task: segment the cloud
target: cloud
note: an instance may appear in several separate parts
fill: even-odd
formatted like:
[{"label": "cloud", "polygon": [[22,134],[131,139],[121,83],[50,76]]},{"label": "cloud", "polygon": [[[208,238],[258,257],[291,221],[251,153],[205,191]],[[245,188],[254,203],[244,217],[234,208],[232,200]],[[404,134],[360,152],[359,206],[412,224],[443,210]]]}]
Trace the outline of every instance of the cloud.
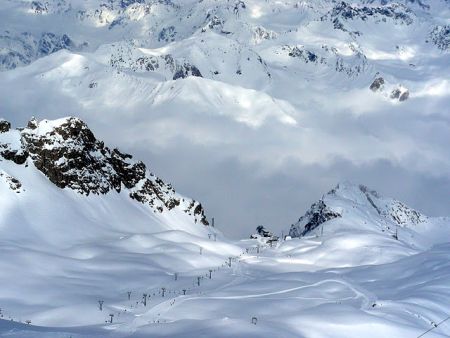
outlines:
[{"label": "cloud", "polygon": [[[88,77],[72,69],[66,73],[67,55],[53,55],[40,61],[59,63],[61,57],[63,67],[42,67],[51,70],[52,77],[34,68],[36,63],[0,76],[0,114],[18,126],[23,126],[31,115],[41,118],[55,118],[70,115],[79,116],[87,122],[98,137],[146,162],[151,170],[173,184],[178,191],[203,202],[209,216],[215,216],[219,227],[230,236],[240,237],[249,235],[259,223],[278,231],[285,230],[303,214],[306,209],[339,181],[348,180],[368,185],[386,195],[395,197],[430,215],[450,215],[449,194],[450,186],[450,118],[448,111],[450,96],[445,94],[438,96],[420,95],[400,104],[395,104],[365,89],[345,90],[333,82],[326,91],[314,85],[306,89],[292,88],[274,91],[273,96],[254,90],[249,90],[204,79],[188,79],[159,85],[154,79],[105,71],[104,67],[88,62],[90,72]],[[94,80],[99,84],[95,89],[89,89],[89,83]]]}]

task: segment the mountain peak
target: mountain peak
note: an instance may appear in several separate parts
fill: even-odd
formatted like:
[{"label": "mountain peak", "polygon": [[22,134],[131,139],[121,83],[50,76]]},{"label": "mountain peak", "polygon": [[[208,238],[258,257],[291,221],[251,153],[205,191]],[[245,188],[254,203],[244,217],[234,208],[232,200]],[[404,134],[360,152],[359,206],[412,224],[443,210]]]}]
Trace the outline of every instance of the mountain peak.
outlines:
[{"label": "mountain peak", "polygon": [[365,204],[367,201],[367,195],[378,199],[382,197],[378,192],[362,184],[357,184],[353,182],[349,181],[344,181],[337,184],[334,188],[329,191],[326,195],[333,196],[338,196],[342,198],[348,199],[360,203]]},{"label": "mountain peak", "polygon": [[289,235],[292,237],[301,237],[308,234],[321,225],[334,219],[343,218],[347,220],[351,220],[354,213],[358,212],[369,215],[373,219],[381,219],[384,223],[388,222],[395,226],[410,227],[426,222],[428,218],[405,204],[395,199],[383,197],[377,191],[373,190],[362,184],[357,184],[346,181],[338,184],[321,198],[320,200],[312,204],[309,210],[296,223],[291,226]]}]

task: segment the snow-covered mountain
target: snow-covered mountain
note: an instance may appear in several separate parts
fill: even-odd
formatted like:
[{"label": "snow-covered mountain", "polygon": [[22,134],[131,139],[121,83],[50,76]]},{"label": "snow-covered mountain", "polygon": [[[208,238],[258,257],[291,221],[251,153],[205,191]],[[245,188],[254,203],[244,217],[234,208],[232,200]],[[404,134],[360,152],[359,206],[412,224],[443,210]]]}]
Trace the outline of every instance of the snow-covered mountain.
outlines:
[{"label": "snow-covered mountain", "polygon": [[[402,257],[427,250],[435,245],[448,242],[450,234],[450,217],[430,217],[426,216],[395,199],[385,197],[365,186],[345,182],[339,184],[311,206],[299,220],[290,226],[289,233],[290,238],[305,238],[326,237],[318,250],[323,251],[319,261],[315,261],[316,268],[327,266],[331,263],[338,266],[377,264],[395,261]],[[341,260],[341,255],[348,254],[354,257],[354,264],[345,259]],[[314,256],[318,254],[313,250],[304,256],[310,255]]]},{"label": "snow-covered mountain", "polygon": [[[0,275],[0,335],[7,337],[149,337],[197,337],[201,335],[219,337],[359,337],[415,337],[431,328],[430,337],[441,338],[448,336],[449,323],[440,323],[446,316],[450,277],[449,218],[429,218],[393,199],[383,197],[364,186],[342,183],[325,195],[290,230],[291,239],[270,244],[259,238],[230,242],[212,227],[201,224],[200,216],[187,214],[185,207],[191,204],[160,182],[157,189],[147,193],[145,201],[135,200],[133,193],[141,184],[133,185],[136,169],[144,165],[97,141],[84,123],[75,117],[58,120],[31,121],[27,127],[14,131],[4,119],[0,124],[2,156],[1,167],[0,269],[6,272]],[[145,175],[144,181],[159,182],[148,171],[136,170]],[[180,205],[170,208],[163,201],[181,198]],[[82,161],[87,156],[93,157],[86,163]],[[69,174],[77,170],[76,179]]]},{"label": "snow-covered mountain", "polygon": [[[92,202],[89,208],[95,214],[95,219],[100,220],[117,217],[121,218],[124,223],[120,225],[120,229],[126,229],[131,221],[134,229],[147,229],[148,233],[171,228],[181,230],[187,224],[187,231],[194,233],[204,233],[201,228],[209,225],[200,203],[177,194],[171,185],[165,183],[148,170],[145,163],[133,160],[131,155],[122,153],[117,149],[110,149],[97,139],[85,123],[79,119],[71,117],[52,121],[44,120],[39,122],[34,119],[30,120],[26,128],[11,129],[11,124],[4,120],[0,121],[0,158],[1,162],[3,218],[4,226],[15,230],[10,233],[17,237],[18,222],[24,227],[36,232],[36,236],[47,236],[48,227],[57,227],[69,214],[73,215],[79,212],[74,201],[80,200],[80,195],[87,198],[84,203]],[[129,208],[129,213],[125,213],[125,209],[120,206],[118,215],[110,214],[115,204],[108,205],[110,199]],[[82,227],[90,228],[83,218],[87,215],[81,212],[76,222],[85,223]],[[104,208],[97,209],[95,204],[97,200]],[[53,189],[54,194],[45,194],[49,189]],[[26,207],[34,205],[38,208]],[[104,200],[102,195],[108,195]],[[29,221],[23,224],[24,219]]]},{"label": "snow-covered mountain", "polygon": [[[204,177],[211,182],[227,161],[243,166],[250,175],[257,167],[258,177],[281,173],[288,166],[293,168],[289,178],[306,167],[329,167],[344,162],[360,168],[375,163],[387,163],[422,177],[431,171],[434,176],[448,178],[450,167],[447,152],[446,124],[436,124],[447,118],[445,113],[450,102],[448,33],[449,1],[311,1],[209,0],[149,1],[51,0],[46,1],[5,1],[0,4],[0,65],[0,115],[18,125],[24,124],[33,115],[40,119],[55,119],[70,115],[78,116],[95,129],[102,139],[141,156],[148,162],[161,153],[172,159],[187,158],[183,163],[198,167],[191,170],[193,176],[205,166],[201,160],[189,161],[202,153],[212,167]],[[214,199],[212,214],[229,222],[242,222],[236,228],[243,228],[257,214],[244,219],[242,203],[235,218],[220,210],[220,192]],[[197,188],[194,176],[186,180],[174,171],[168,176],[203,198],[212,194],[207,188]],[[341,171],[339,176],[322,182],[316,193],[345,178]],[[267,205],[281,199],[281,191]],[[115,141],[113,135],[120,131],[123,137]],[[287,216],[278,226],[288,221],[294,214]]]},{"label": "snow-covered mountain", "polygon": [[[9,324],[5,320],[24,323],[28,320],[37,325],[52,326],[80,326],[93,325],[98,328],[81,329],[81,336],[106,336],[107,332],[101,329],[110,312],[116,313],[110,297],[126,297],[128,291],[133,292],[133,302],[144,293],[154,297],[155,289],[166,285],[168,292],[175,274],[179,275],[179,288],[191,289],[191,280],[208,267],[220,265],[230,255],[236,256],[241,250],[227,241],[216,229],[210,226],[200,203],[176,193],[172,186],[151,173],[144,163],[133,160],[131,155],[109,147],[99,140],[82,120],[72,117],[55,120],[30,120],[26,128],[14,128],[4,119],[0,120],[0,269],[5,272],[0,275],[0,283],[4,286],[0,292],[0,337],[9,332]],[[47,336],[43,333],[30,333],[26,330],[17,332],[28,337]],[[99,299],[105,302],[104,311],[99,311]]]},{"label": "snow-covered mountain", "polygon": [[348,223],[363,227],[362,223],[367,224],[368,222],[361,219],[354,219],[356,212],[368,219],[372,218],[376,224],[369,224],[368,227],[378,226],[384,231],[390,231],[391,232],[399,227],[404,228],[409,228],[416,231],[425,226],[425,224],[443,221],[443,218],[430,218],[421,214],[417,211],[394,199],[381,197],[377,192],[359,184],[359,186],[349,183],[338,184],[338,185],[317,202],[313,204],[309,210],[301,217],[297,223],[292,225],[289,234],[292,237],[301,237],[318,231],[318,227],[329,221],[339,218],[339,223],[342,223],[345,218],[349,217]]},{"label": "snow-covered mountain", "polygon": [[[384,197],[362,185],[342,183],[325,195],[290,229],[290,240],[273,244],[260,238],[231,242],[208,224],[201,204],[176,193],[173,188],[151,173],[145,164],[99,141],[81,119],[71,117],[55,120],[30,120],[25,128],[13,128],[7,120],[0,120],[0,269],[6,273],[0,274],[0,335],[19,337],[50,337],[57,336],[88,337],[197,337],[199,333],[217,337],[327,336],[334,337],[358,337],[362,335],[408,337],[431,328],[443,318],[447,293],[441,290],[450,280],[448,267],[450,219],[427,217],[396,200]],[[324,314],[340,314],[346,309],[339,322],[339,329],[330,334],[335,319],[323,322]],[[382,335],[373,335],[372,325],[383,327]],[[440,338],[448,326],[444,326],[433,335]],[[362,324],[356,329],[353,318],[360,318]],[[298,298],[310,300],[299,307]],[[260,232],[276,239],[261,227]],[[407,289],[403,280],[408,275]]]},{"label": "snow-covered mountain", "polygon": [[[52,74],[60,81],[62,74],[67,82],[57,93],[67,96],[68,88],[83,101],[98,100],[94,97],[109,91],[108,82],[127,83],[132,80],[139,90],[154,87],[148,94],[134,100],[146,102],[153,91],[173,97],[168,90],[177,86],[169,81],[190,77],[198,77],[206,80],[185,84],[190,90],[177,90],[174,99],[192,101],[189,95],[196,86],[201,87],[208,108],[214,109],[214,95],[226,101],[228,95],[241,102],[237,91],[249,90],[246,96],[273,102],[271,109],[285,114],[283,121],[293,123],[303,108],[302,100],[294,101],[292,93],[307,90],[308,97],[328,87],[328,92],[334,92],[337,85],[349,89],[373,89],[367,95],[380,94],[385,100],[404,101],[411,97],[423,95],[430,73],[437,74],[448,70],[449,32],[448,17],[450,6],[447,0],[425,1],[299,1],[185,1],[68,1],[53,0],[44,2],[37,1],[5,2],[0,9],[3,31],[0,37],[0,63],[5,71],[29,64],[38,59],[57,52],[65,56],[47,59],[38,66],[42,77],[50,77],[45,69],[59,68],[71,61],[71,73]],[[237,119],[245,121],[250,119],[240,112]],[[370,85],[378,78],[383,82],[375,87]],[[395,35],[390,41],[384,38],[394,31]],[[224,101],[224,111],[232,104]],[[239,110],[246,108],[243,101]],[[94,89],[85,92],[84,87]],[[218,91],[215,95],[210,90]]]},{"label": "snow-covered mountain", "polygon": [[[432,328],[426,337],[445,338],[450,330],[448,307],[450,300],[450,218],[429,217],[395,199],[385,197],[366,187],[343,182],[322,197],[289,230],[289,240],[276,242],[280,225],[299,215],[299,205],[314,200],[311,191],[324,191],[344,176],[375,177],[386,186],[396,180],[384,178],[388,171],[411,176],[402,186],[422,178],[420,191],[433,191],[440,182],[450,182],[449,130],[450,82],[450,0],[6,0],[0,2],[0,118],[0,177],[0,336],[28,338],[145,337],[306,337],[310,338],[415,337]],[[247,238],[257,224],[265,224],[274,234],[262,227],[252,239],[231,241],[208,223],[202,204],[177,193],[167,181],[173,178],[186,192],[213,206],[207,212],[220,220],[222,230]],[[420,205],[410,189],[401,190]],[[139,155],[142,162],[114,147]],[[239,187],[231,194],[228,186]]]}]

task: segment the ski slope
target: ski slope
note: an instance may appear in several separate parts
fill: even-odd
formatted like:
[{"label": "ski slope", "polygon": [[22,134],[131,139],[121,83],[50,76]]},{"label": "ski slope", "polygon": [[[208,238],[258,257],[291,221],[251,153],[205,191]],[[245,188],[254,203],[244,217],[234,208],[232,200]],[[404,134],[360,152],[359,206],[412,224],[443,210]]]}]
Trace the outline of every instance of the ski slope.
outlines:
[{"label": "ski slope", "polygon": [[[322,213],[332,209],[342,216],[323,222],[298,238],[287,239],[271,247],[262,238],[237,241],[230,241],[212,227],[194,222],[192,217],[175,209],[159,212],[129,198],[125,190],[86,195],[68,188],[58,188],[29,161],[20,165],[4,159],[0,162],[3,176],[12,175],[21,181],[20,191],[6,181],[2,184],[1,261],[0,292],[1,309],[0,336],[5,337],[337,337],[417,337],[448,316],[450,271],[449,218],[428,218],[393,199],[385,198],[364,186],[342,183],[322,197],[326,207]],[[32,133],[50,135],[68,120],[50,122],[44,121]],[[448,337],[450,323],[445,322],[428,333],[426,337]],[[312,212],[307,212],[293,228],[303,226]],[[10,131],[0,135],[11,141]]]}]

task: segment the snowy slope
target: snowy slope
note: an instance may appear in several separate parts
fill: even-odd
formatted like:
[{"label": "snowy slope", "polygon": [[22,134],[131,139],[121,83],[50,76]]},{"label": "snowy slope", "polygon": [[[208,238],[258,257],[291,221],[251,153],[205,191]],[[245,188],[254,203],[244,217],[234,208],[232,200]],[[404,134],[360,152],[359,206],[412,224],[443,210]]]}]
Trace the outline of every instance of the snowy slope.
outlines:
[{"label": "snowy slope", "polygon": [[[126,136],[117,141],[120,146],[142,152],[148,147],[165,150],[171,146],[174,158],[183,155],[174,144],[180,142],[191,146],[194,154],[205,146],[221,160],[230,158],[262,168],[263,173],[278,171],[290,162],[304,166],[348,161],[357,166],[385,161],[418,174],[429,172],[447,178],[450,167],[445,136],[448,132],[447,124],[433,124],[435,120],[446,121],[450,95],[448,39],[449,2],[444,0],[428,1],[265,1],[62,1],[3,2],[0,9],[1,27],[6,32],[1,51],[29,60],[19,67],[6,66],[0,76],[1,115],[16,123],[25,123],[33,114],[39,118],[59,118],[69,115],[79,116],[112,142],[111,130],[124,132]],[[39,41],[45,32],[56,35],[45,51],[39,51]],[[383,78],[383,85],[375,90],[369,90],[374,80]],[[22,33],[31,34],[35,42],[22,43]],[[73,43],[60,44],[64,33]]]},{"label": "snowy slope", "polygon": [[[163,153],[175,163],[171,169],[193,185],[202,185],[204,163],[196,154],[204,152],[208,162],[227,168],[228,158],[250,168],[252,177],[302,168],[333,168],[333,164],[348,161],[362,170],[379,160],[418,175],[448,178],[450,172],[448,108],[450,104],[449,0],[266,1],[258,0],[77,0],[19,1],[0,1],[0,117],[22,126],[33,114],[39,118],[21,131],[0,120],[0,272],[0,327],[0,337],[319,337],[417,337],[450,315],[449,218],[429,218],[394,199],[385,198],[367,188],[345,183],[322,197],[290,230],[294,238],[271,249],[254,239],[232,242],[206,224],[206,218],[199,203],[178,194],[141,163],[107,146],[93,136],[87,125],[109,143],[150,157],[149,152]],[[225,208],[223,199],[234,199],[217,189],[225,225],[244,235],[252,230],[229,221],[242,219],[242,210],[249,212],[245,202],[239,211]],[[449,337],[450,325],[447,321],[424,337]],[[316,183],[323,185],[335,178],[334,174]],[[144,306],[143,295],[151,296]],[[100,312],[98,300],[105,301]]]},{"label": "snowy slope", "polygon": [[[450,219],[442,217],[438,218],[427,217],[397,200],[383,197],[376,192],[362,185],[357,185],[346,182],[339,184],[315,203],[311,207],[296,223],[292,224],[288,234],[293,238],[300,237],[312,242],[307,252],[294,247],[290,254],[301,254],[301,260],[307,260],[311,256],[310,264],[317,268],[331,265],[336,266],[356,266],[370,264],[378,264],[391,262],[403,257],[421,252],[439,244],[448,242],[450,231]],[[353,260],[342,259],[341,255],[353,255]],[[327,238],[320,241],[315,240],[316,236]]]},{"label": "snowy slope", "polygon": [[[316,220],[331,212],[341,215],[310,228],[303,236],[282,242],[272,248],[257,239],[230,243],[212,228],[197,224],[175,209],[178,231],[167,217],[140,203],[132,200],[122,191],[86,195],[68,188],[58,188],[35,167],[30,157],[28,166],[2,160],[2,215],[8,215],[0,221],[2,259],[0,268],[8,274],[2,274],[0,336],[17,337],[240,337],[415,337],[432,328],[447,316],[450,292],[447,286],[450,281],[449,266],[450,248],[447,242],[450,234],[450,220],[429,218],[408,208],[398,201],[384,197],[365,187],[347,183],[340,184],[321,199],[325,207],[317,208],[317,202],[293,228],[305,229],[305,219]],[[69,120],[41,121],[36,129],[25,129],[21,132],[40,135]],[[450,324],[444,322],[429,333],[428,337],[448,337]],[[11,130],[0,135],[11,147],[20,145],[15,136],[21,131]],[[394,228],[398,225],[398,240],[393,238]],[[18,213],[27,219],[9,218]],[[99,308],[98,300],[104,301],[102,312]]]},{"label": "snowy slope", "polygon": [[[65,118],[53,121],[45,120],[39,122],[31,119],[26,129],[10,129],[0,134],[0,153],[2,157],[2,196],[5,204],[11,204],[11,209],[7,208],[3,211],[4,225],[11,227],[27,219],[32,220],[36,229],[28,228],[38,236],[44,226],[51,234],[70,214],[79,214],[84,216],[85,220],[79,219],[80,227],[73,233],[68,234],[69,238],[88,235],[89,219],[110,223],[119,228],[106,228],[104,232],[109,233],[113,230],[126,230],[129,224],[135,223],[135,228],[152,232],[171,229],[183,230],[197,234],[203,234],[202,228],[208,225],[202,206],[197,202],[178,195],[172,187],[147,170],[145,164],[133,160],[131,155],[121,153],[118,149],[111,150],[96,138],[84,122],[76,118]],[[128,212],[116,214],[111,212],[116,209],[115,204],[127,206]],[[77,206],[87,211],[71,210],[79,199],[81,194],[89,199],[81,199],[82,205]],[[51,223],[45,214],[52,213],[52,209],[65,212],[58,213]],[[15,189],[8,181],[13,179],[17,181]],[[9,122],[3,121],[3,125],[9,129]],[[49,187],[54,193],[45,194]],[[30,226],[28,221],[22,226]],[[104,203],[109,199],[112,204]],[[33,205],[42,205],[34,209]],[[16,203],[10,202],[13,197]],[[46,227],[57,227],[52,230]],[[50,181],[56,187],[51,187]],[[12,231],[12,237],[17,235]],[[41,207],[47,205],[46,210]],[[183,229],[186,224],[191,225]]]},{"label": "snowy slope", "polygon": [[[247,232],[239,230],[259,216],[249,181],[229,184],[229,194],[236,193],[242,185],[246,194],[239,193],[244,203],[236,203],[234,217],[221,210],[221,195],[192,182],[204,166],[201,160],[190,159],[202,157],[211,168],[204,177],[215,186],[222,183],[215,173],[227,165],[240,167],[261,186],[266,176],[287,174],[290,184],[298,181],[298,173],[316,167],[338,169],[337,176],[322,180],[314,189],[316,194],[346,177],[341,163],[347,164],[363,175],[365,168],[385,164],[408,172],[422,180],[411,188],[419,191],[430,174],[448,183],[450,170],[447,113],[450,100],[448,37],[449,1],[426,1],[262,1],[258,0],[236,1],[217,0],[67,1],[5,1],[0,4],[0,101],[0,115],[21,126],[32,116],[54,119],[72,115],[81,117],[106,141],[139,155],[149,163],[156,157],[167,159],[187,159],[179,164],[192,166],[190,177],[170,172],[170,179],[206,200],[215,216],[227,222],[239,223],[235,228],[241,237]],[[279,214],[278,229],[292,217],[287,206]],[[280,188],[267,199],[265,207],[278,202],[284,191]],[[383,79],[381,87],[370,89],[375,79]],[[440,203],[430,214],[446,209],[445,203]],[[243,216],[249,209],[242,206],[247,203],[253,206],[251,215]],[[116,140],[113,135],[120,132],[124,136]],[[395,176],[398,171],[391,168],[390,175]]]},{"label": "snowy slope", "polygon": [[145,292],[170,279],[177,273],[184,284],[196,275],[196,270],[219,264],[228,256],[240,252],[239,248],[227,243],[219,232],[209,226],[200,203],[176,193],[170,185],[163,182],[148,170],[143,163],[132,160],[130,155],[122,153],[116,149],[111,150],[96,138],[85,123],[74,117],[56,120],[30,121],[26,128],[12,129],[10,123],[4,120],[0,120],[0,232],[1,270],[7,272],[0,275],[1,284],[5,286],[0,293],[1,305],[0,318],[17,321],[29,320],[39,325],[74,326],[103,324],[111,305],[105,305],[105,312],[98,311],[97,300],[126,295],[128,290]]}]

